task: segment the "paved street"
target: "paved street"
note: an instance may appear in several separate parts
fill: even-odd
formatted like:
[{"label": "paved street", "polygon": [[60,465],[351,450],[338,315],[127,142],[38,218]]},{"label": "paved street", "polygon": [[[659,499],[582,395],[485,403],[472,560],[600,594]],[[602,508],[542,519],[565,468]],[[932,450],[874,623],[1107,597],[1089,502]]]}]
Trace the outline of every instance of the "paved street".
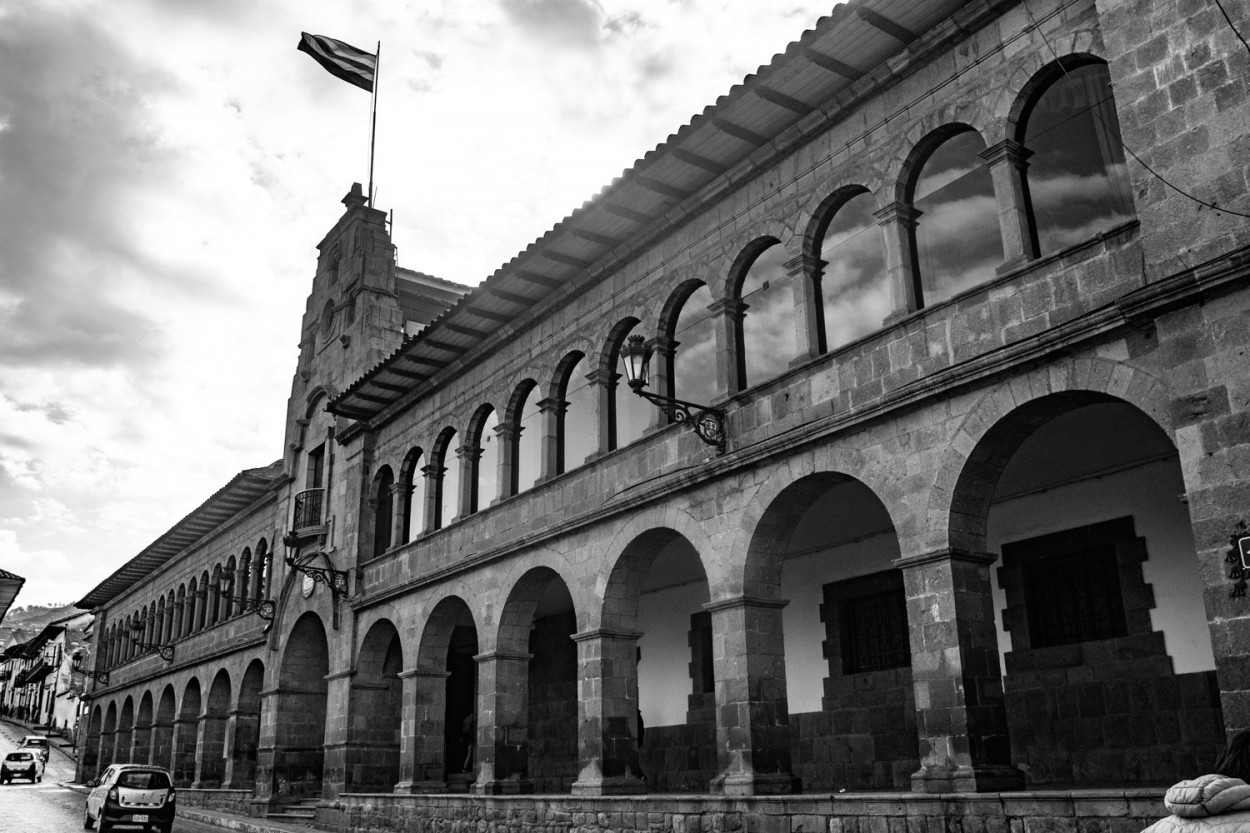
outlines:
[{"label": "paved street", "polygon": [[[59,750],[53,749],[42,783],[32,784],[22,781],[0,787],[0,833],[64,833],[81,830],[86,794],[67,787],[74,777],[74,762]],[[0,721],[0,755],[13,750],[24,733],[20,728]],[[180,819],[175,820],[174,833],[222,833],[223,828]],[[136,830],[139,828],[121,828],[121,830]]]}]

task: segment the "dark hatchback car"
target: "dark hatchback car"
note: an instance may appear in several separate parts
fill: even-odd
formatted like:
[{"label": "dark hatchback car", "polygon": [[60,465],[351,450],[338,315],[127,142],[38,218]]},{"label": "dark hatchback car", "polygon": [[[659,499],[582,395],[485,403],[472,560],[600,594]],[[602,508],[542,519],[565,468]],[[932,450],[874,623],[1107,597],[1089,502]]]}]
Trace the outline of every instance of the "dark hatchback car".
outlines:
[{"label": "dark hatchback car", "polygon": [[133,764],[120,764],[109,767],[99,779],[87,783],[92,789],[87,799],[84,818],[84,828],[91,829],[98,820],[100,833],[106,833],[115,825],[137,826],[147,830],[158,830],[162,833],[170,833],[173,825],[176,793],[169,772],[159,767]]}]

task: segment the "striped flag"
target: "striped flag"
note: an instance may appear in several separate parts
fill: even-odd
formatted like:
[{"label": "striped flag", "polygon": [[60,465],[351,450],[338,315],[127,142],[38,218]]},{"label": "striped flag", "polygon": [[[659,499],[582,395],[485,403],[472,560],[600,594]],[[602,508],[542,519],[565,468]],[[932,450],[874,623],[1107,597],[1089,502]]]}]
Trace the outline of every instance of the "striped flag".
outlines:
[{"label": "striped flag", "polygon": [[373,92],[377,65],[377,55],[359,49],[341,41],[326,37],[302,32],[297,49],[308,54],[332,75],[369,92]]}]

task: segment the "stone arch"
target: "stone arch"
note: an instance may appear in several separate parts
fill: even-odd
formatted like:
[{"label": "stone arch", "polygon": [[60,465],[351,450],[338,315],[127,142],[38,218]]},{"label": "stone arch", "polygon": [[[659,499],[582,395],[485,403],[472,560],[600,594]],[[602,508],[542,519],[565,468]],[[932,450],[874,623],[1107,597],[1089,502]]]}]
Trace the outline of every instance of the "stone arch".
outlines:
[{"label": "stone arch", "polygon": [[[484,403],[475,410],[467,425],[463,442],[464,456],[462,474],[469,482],[463,493],[467,500],[462,508],[464,514],[472,514],[486,508],[499,496],[498,467],[499,454],[498,437],[488,436],[499,423],[499,411],[490,403]],[[492,452],[488,454],[488,444]]]},{"label": "stone arch", "polygon": [[[656,529],[670,530],[690,542],[696,553],[714,553],[712,531],[683,508],[671,506],[649,508],[634,515],[617,530],[605,548],[606,553],[624,553],[630,543]],[[618,607],[615,597],[622,583],[643,574],[636,572],[641,565],[636,562],[623,562],[619,555],[610,573],[602,573],[596,578],[595,597],[604,600],[597,622],[592,615],[585,626],[612,629],[627,627],[628,619],[621,616],[631,616],[628,606]],[[725,583],[731,579],[731,573],[713,561],[701,561],[714,599],[720,598],[718,586],[722,595],[732,595],[734,591],[724,589]]]},{"label": "stone arch", "polygon": [[917,170],[936,146],[955,133],[971,130],[979,134],[988,146],[1002,140],[1003,121],[995,116],[983,102],[968,99],[957,101],[919,119],[908,129],[899,146],[900,151],[892,162],[885,177],[879,199],[883,201],[889,196],[888,202],[906,202]]},{"label": "stone arch", "polygon": [[223,620],[231,618],[235,615],[235,603],[232,598],[237,595],[235,588],[237,577],[237,558],[232,554],[227,560],[223,568],[222,577],[225,587],[222,593]]},{"label": "stone arch", "polygon": [[277,718],[274,775],[279,785],[279,795],[316,797],[322,795],[325,759],[324,748],[326,734],[329,657],[326,629],[320,617],[311,610],[298,618],[285,641],[279,673],[276,712]]},{"label": "stone arch", "polygon": [[254,575],[254,585],[253,598],[259,601],[269,596],[272,573],[272,556],[267,539],[263,537],[258,540],[255,548]]},{"label": "stone arch", "polygon": [[[1027,58],[1015,67],[1014,77],[1026,79],[1019,86],[1013,85],[1004,89],[1003,94],[1005,104],[1000,106],[1002,119],[1005,123],[1004,138],[1022,139],[1023,124],[1039,93],[1057,80],[1067,71],[1092,63],[1107,64],[1107,59],[1086,50],[1074,50],[1056,58],[1052,52],[1028,53]],[[1092,38],[1092,32],[1083,33],[1086,38]]]},{"label": "stone arch", "polygon": [[180,786],[189,786],[195,781],[198,740],[198,727],[202,709],[201,690],[198,678],[192,676],[188,681],[184,690],[175,724],[173,761],[174,765],[173,772],[175,783]]},{"label": "stone arch", "polygon": [[1136,406],[1159,425],[1172,442],[1176,443],[1168,408],[1169,395],[1164,383],[1149,373],[1122,363],[1098,358],[1076,358],[1052,366],[1034,369],[1007,385],[994,386],[976,402],[954,432],[944,454],[930,495],[925,527],[930,533],[920,537],[920,551],[948,548],[980,552],[985,548],[985,510],[991,495],[971,487],[974,482],[995,480],[1011,455],[1031,430],[1059,413],[1081,404],[1121,400]]},{"label": "stone arch", "polygon": [[198,589],[197,580],[194,576],[187,586],[182,615],[183,626],[181,636],[186,637],[195,632],[195,624],[198,605]]},{"label": "stone arch", "polygon": [[543,465],[545,427],[541,410],[537,406],[536,400],[541,394],[538,382],[532,377],[526,377],[516,385],[509,397],[502,420],[508,434],[508,441],[500,450],[501,455],[507,456],[503,466],[507,473],[507,479],[499,485],[501,496],[507,497],[532,488],[542,475]]},{"label": "stone arch", "polygon": [[439,785],[444,789],[466,790],[473,777],[472,749],[475,745],[479,694],[477,656],[479,648],[478,630],[471,609],[460,596],[453,595],[442,598],[434,605],[421,634],[416,657],[417,712],[413,780]]},{"label": "stone arch", "polygon": [[222,564],[219,562],[213,566],[208,607],[209,619],[206,624],[210,627],[215,625],[222,620],[223,616],[222,571],[223,572]]},{"label": "stone arch", "polygon": [[423,530],[424,486],[424,476],[421,470],[423,448],[414,445],[406,453],[400,466],[400,473],[397,487],[400,491],[399,514],[397,521],[400,543],[407,543]]},{"label": "stone arch", "polygon": [[[838,187],[822,197],[815,200],[815,205],[806,211],[806,221],[802,223],[803,230],[802,241],[802,253],[814,257],[819,257],[817,250],[826,229],[830,222],[843,205],[861,194],[874,194],[872,190],[862,184],[847,184]],[[878,208],[882,207],[878,198]]]},{"label": "stone arch", "polygon": [[599,422],[601,429],[600,444],[601,450],[614,450],[639,440],[653,417],[651,405],[640,405],[641,399],[633,395],[627,386],[618,381],[622,377],[618,367],[620,363],[620,353],[627,337],[638,334],[647,339],[647,331],[640,318],[628,316],[622,318],[609,330],[597,363],[597,376],[601,385],[600,402],[601,417]]},{"label": "stone arch", "polygon": [[115,700],[110,700],[103,721],[100,737],[100,750],[98,762],[99,770],[101,771],[116,762],[117,736],[117,706]]},{"label": "stone arch", "polygon": [[391,548],[394,522],[393,514],[394,508],[393,494],[395,483],[395,479],[390,465],[384,464],[377,469],[370,487],[368,502],[371,514],[367,540],[362,542],[365,558],[376,558]]},{"label": "stone arch", "polygon": [[123,701],[118,720],[117,729],[117,744],[116,761],[125,763],[132,761],[135,715],[134,698],[128,694]]},{"label": "stone arch", "polygon": [[83,747],[82,770],[85,781],[97,777],[101,769],[101,736],[104,722],[103,709],[97,703],[91,710],[87,724]]},{"label": "stone arch", "polygon": [[346,752],[345,789],[350,792],[392,792],[400,778],[400,732],[403,721],[403,701],[400,674],[404,667],[403,649],[398,630],[389,619],[382,618],[372,624],[364,637],[357,652],[355,673],[351,681],[348,741]]},{"label": "stone arch", "polygon": [[264,663],[259,659],[253,659],[248,665],[242,677],[235,714],[234,736],[231,751],[232,769],[229,786],[238,789],[245,789],[255,785],[258,759],[258,750],[262,703],[261,698],[264,680]]},{"label": "stone arch", "polygon": [[176,714],[176,695],[172,683],[166,683],[158,700],[152,732],[152,762],[156,765],[173,770],[174,735]]},{"label": "stone arch", "polygon": [[202,735],[203,740],[199,755],[197,784],[206,788],[220,787],[225,780],[226,746],[226,734],[231,704],[232,688],[228,671],[222,667],[213,677],[202,717],[203,726]]},{"label": "stone arch", "polygon": [[564,355],[557,364],[548,385],[549,398],[555,401],[556,422],[553,453],[549,455],[553,475],[557,475],[581,464],[599,448],[597,409],[598,405],[593,384],[587,379],[585,371],[577,378],[576,369],[589,370],[591,362],[590,352],[574,349]]},{"label": "stone arch", "polygon": [[139,704],[133,732],[133,744],[132,761],[136,763],[147,763],[151,762],[153,752],[152,737],[154,714],[153,696],[151,690],[143,691]]},{"label": "stone arch", "polygon": [[459,463],[454,447],[454,441],[457,435],[456,428],[447,425],[439,433],[433,445],[431,456],[431,464],[435,469],[434,493],[430,497],[433,512],[429,523],[430,529],[439,529],[444,527],[456,517],[464,509],[460,505],[458,492],[461,475]]}]

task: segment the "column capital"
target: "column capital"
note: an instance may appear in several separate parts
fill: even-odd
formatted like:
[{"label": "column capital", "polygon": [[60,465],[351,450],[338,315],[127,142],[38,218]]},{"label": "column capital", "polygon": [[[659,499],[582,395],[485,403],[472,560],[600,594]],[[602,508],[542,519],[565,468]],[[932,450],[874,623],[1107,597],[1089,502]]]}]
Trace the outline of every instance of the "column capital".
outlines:
[{"label": "column capital", "polygon": [[447,469],[445,466],[434,464],[430,464],[419,469],[426,478],[441,478]]},{"label": "column capital", "polygon": [[747,307],[745,303],[739,299],[735,298],[721,298],[708,305],[709,310],[713,316],[726,316],[739,319],[744,317]]},{"label": "column capital", "polygon": [[1021,169],[1027,167],[1027,159],[1032,156],[1034,152],[1012,139],[1007,139],[988,147],[977,154],[991,166],[1006,161]]},{"label": "column capital", "polygon": [[903,202],[893,202],[874,212],[873,216],[877,218],[879,225],[885,226],[897,223],[909,228],[914,227],[922,212],[910,204]]},{"label": "column capital", "polygon": [[565,400],[553,397],[547,397],[537,401],[536,405],[540,412],[544,414],[551,413],[566,413],[570,404]]},{"label": "column capital", "polygon": [[522,660],[527,662],[533,658],[533,654],[518,652],[496,651],[490,651],[475,655],[473,659],[480,663],[495,660]]},{"label": "column capital", "polygon": [[587,382],[592,385],[607,387],[614,387],[621,376],[620,373],[610,369],[606,370],[597,368],[586,374]]},{"label": "column capital", "polygon": [[716,600],[703,605],[704,610],[711,612],[727,609],[752,607],[770,609],[783,609],[789,604],[789,600],[764,598],[743,595],[726,599]]},{"label": "column capital", "polygon": [[570,638],[575,642],[591,641],[597,639],[631,641],[635,641],[641,638],[643,632],[633,631],[626,631],[602,628],[572,634]]},{"label": "column capital", "polygon": [[947,547],[913,555],[903,556],[894,561],[893,565],[901,570],[933,563],[948,561],[963,561],[976,564],[990,565],[998,561],[998,555],[991,553],[975,552],[957,548],[951,548]]},{"label": "column capital", "polygon": [[422,678],[446,678],[450,677],[450,672],[424,669],[414,669],[399,672],[397,676],[401,679]]},{"label": "column capital", "polygon": [[782,265],[789,277],[815,277],[822,274],[824,267],[828,265],[826,261],[809,253],[804,252],[786,261]]}]

